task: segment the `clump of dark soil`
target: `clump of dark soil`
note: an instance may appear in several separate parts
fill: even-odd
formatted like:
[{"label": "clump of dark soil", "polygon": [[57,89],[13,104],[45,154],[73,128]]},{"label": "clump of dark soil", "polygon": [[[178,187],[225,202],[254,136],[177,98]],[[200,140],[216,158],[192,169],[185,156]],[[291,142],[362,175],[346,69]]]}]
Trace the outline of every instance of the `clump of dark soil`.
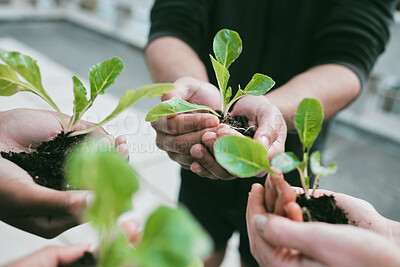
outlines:
[{"label": "clump of dark soil", "polygon": [[30,153],[23,152],[19,153],[11,152],[1,152],[2,157],[13,162],[28,172],[37,184],[50,188],[58,190],[67,190],[66,179],[65,162],[72,149],[84,139],[87,135],[82,135],[71,137],[64,133],[61,133],[52,140],[47,142],[43,142],[36,150]]},{"label": "clump of dark soil", "polygon": [[[344,210],[337,206],[336,201],[332,195],[330,196],[324,195],[320,197],[316,198],[312,196],[307,200],[304,194],[302,194],[297,197],[296,201],[303,209],[303,217],[304,221],[316,221],[329,223],[334,224],[349,224],[349,221]],[[305,206],[308,209],[304,209]]]},{"label": "clump of dark soil", "polygon": [[[245,116],[241,115],[235,116],[232,117],[228,115],[227,117],[219,121],[222,123],[228,124],[229,125],[234,129],[242,134],[242,135],[254,138],[255,133],[257,129],[255,126],[249,126],[249,119]],[[217,111],[218,113],[222,115],[221,111]]]}]

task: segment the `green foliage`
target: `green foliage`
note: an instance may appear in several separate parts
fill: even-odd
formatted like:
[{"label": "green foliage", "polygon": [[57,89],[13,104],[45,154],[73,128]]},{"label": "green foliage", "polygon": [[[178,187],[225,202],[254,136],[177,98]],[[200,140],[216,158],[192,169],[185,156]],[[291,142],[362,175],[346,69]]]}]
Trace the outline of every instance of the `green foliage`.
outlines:
[{"label": "green foliage", "polygon": [[295,169],[300,163],[300,162],[296,155],[292,152],[280,152],[282,153],[278,153],[272,160],[271,163],[273,167],[277,168],[281,172],[285,174],[286,173],[290,172]]},{"label": "green foliage", "polygon": [[311,147],[319,133],[321,129],[324,117],[323,108],[321,104],[317,99],[305,98],[300,104],[297,110],[296,114],[294,118],[294,123],[299,135],[301,142],[302,142],[304,151],[308,151]]},{"label": "green foliage", "polygon": [[156,121],[162,118],[181,113],[189,112],[197,110],[205,110],[209,111],[218,116],[220,115],[212,109],[206,106],[192,104],[177,97],[172,97],[170,100],[164,101],[152,108],[146,116],[145,120],[148,122]]},{"label": "green foliage", "polygon": [[332,163],[327,167],[323,167],[321,164],[321,153],[318,151],[316,151],[311,155],[310,160],[310,164],[311,170],[314,174],[324,176],[329,176],[335,174],[337,170],[337,166],[336,163]]},{"label": "green foliage", "polygon": [[217,162],[228,171],[240,177],[251,177],[263,171],[267,171],[273,173],[270,167],[268,159],[267,151],[263,145],[251,139],[251,138],[235,136],[224,136],[217,140],[214,145],[214,152]]},{"label": "green foliage", "polygon": [[[87,90],[81,81],[75,75],[72,79],[73,83],[74,101],[73,114],[68,125],[66,123],[63,115],[60,110],[43,88],[41,81],[41,74],[35,60],[30,57],[17,52],[8,52],[0,48],[0,57],[7,65],[0,64],[0,95],[5,96],[9,96],[21,91],[29,91],[39,96],[51,105],[59,114],[65,132],[73,131],[74,127],[84,114],[93,104],[99,94],[104,94],[106,89],[113,84],[124,68],[124,63],[120,58],[114,57],[96,65],[91,68],[89,73],[90,85],[90,99],[87,98]],[[88,133],[100,127],[112,119],[130,106],[142,99],[156,96],[160,96],[174,88],[173,84],[154,84],[156,85],[144,86],[136,91],[128,90],[121,99],[115,110],[101,122],[97,125],[89,129],[73,133],[71,136]],[[19,80],[19,74],[25,81]]]},{"label": "green foliage", "polygon": [[149,217],[146,223],[142,240],[136,249],[134,258],[140,267],[187,267],[192,264],[197,258],[203,258],[209,254],[212,249],[211,240],[202,229],[192,218],[184,208],[180,207],[174,209],[169,207],[161,206]]},{"label": "green foliage", "polygon": [[223,30],[218,31],[214,38],[213,45],[213,50],[217,60],[227,69],[228,69],[231,64],[239,57],[242,51],[242,41],[238,33],[234,31],[226,29],[221,29]]},{"label": "green foliage", "polygon": [[[240,85],[238,85],[238,90],[235,96],[231,100],[232,94],[232,89],[228,85],[228,83],[230,76],[228,69],[233,62],[239,57],[242,51],[242,41],[238,33],[234,31],[226,29],[222,29],[214,36],[213,47],[215,58],[211,55],[210,56],[211,61],[216,77],[220,93],[220,97],[221,111],[224,119],[228,114],[229,110],[236,101],[247,94],[257,96],[266,94],[276,83],[268,76],[256,73],[244,90],[240,90]],[[172,115],[187,112],[188,108],[174,108],[169,105],[160,107],[156,106],[156,109],[151,111],[152,113],[148,121],[157,120]],[[193,106],[189,111],[202,110],[207,110],[215,114],[217,113],[210,108],[206,109],[202,106],[197,107]],[[179,105],[182,103],[178,101],[174,101]]]},{"label": "green foliage", "polygon": [[99,142],[83,143],[71,156],[67,163],[68,174],[68,179],[70,183],[77,186],[82,189],[90,190],[94,192],[95,196],[94,200],[87,213],[88,218],[95,227],[102,233],[109,232],[113,228],[118,217],[129,207],[133,193],[137,191],[139,187],[138,176],[136,172],[122,156],[113,149]]}]

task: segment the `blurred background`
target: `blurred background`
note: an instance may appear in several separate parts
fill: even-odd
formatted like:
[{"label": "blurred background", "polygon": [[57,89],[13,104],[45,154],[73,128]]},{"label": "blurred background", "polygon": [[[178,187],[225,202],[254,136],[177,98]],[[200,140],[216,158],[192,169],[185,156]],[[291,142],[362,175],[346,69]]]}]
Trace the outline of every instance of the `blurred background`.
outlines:
[{"label": "blurred background", "polygon": [[[0,48],[4,44],[18,48],[25,47],[47,62],[53,62],[58,68],[53,68],[54,77],[60,72],[67,70],[79,77],[87,78],[88,69],[93,65],[114,56],[120,56],[126,64],[126,68],[112,89],[107,92],[112,96],[121,97],[126,89],[135,89],[152,81],[147,70],[143,54],[150,26],[149,17],[153,0],[0,0]],[[319,187],[345,193],[367,200],[384,216],[400,221],[400,4],[398,4],[394,22],[391,28],[391,38],[385,52],[379,59],[373,70],[369,80],[358,99],[333,119],[328,140],[323,154],[325,163],[337,162],[339,167],[338,174],[323,179]],[[143,172],[149,181],[156,178],[156,184],[168,183],[167,187],[160,186],[161,190],[167,190],[166,194],[175,199],[179,185],[178,167],[164,155],[157,165],[145,166],[141,163],[136,163],[136,167]],[[139,102],[132,112],[145,113],[160,100],[154,99]],[[18,99],[14,97],[0,99],[0,111],[18,104]],[[6,262],[5,248],[9,241],[0,238],[0,264]],[[147,127],[150,138],[148,142],[154,142],[152,132]],[[132,153],[133,165],[140,154]],[[237,266],[231,262],[225,262],[225,266]],[[70,80],[65,87],[72,87]],[[0,236],[4,233],[0,227]],[[232,253],[231,258],[238,257]],[[131,145],[136,141],[132,138]],[[233,247],[236,242],[234,236]]]}]

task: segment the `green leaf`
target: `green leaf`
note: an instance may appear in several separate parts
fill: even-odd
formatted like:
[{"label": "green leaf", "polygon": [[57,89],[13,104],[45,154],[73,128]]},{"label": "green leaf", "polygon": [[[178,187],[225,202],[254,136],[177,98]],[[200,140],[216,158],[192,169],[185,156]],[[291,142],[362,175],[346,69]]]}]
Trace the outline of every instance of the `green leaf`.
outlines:
[{"label": "green leaf", "polygon": [[114,118],[122,112],[140,100],[144,98],[158,97],[174,89],[174,85],[167,83],[160,83],[156,84],[144,86],[139,89],[134,91],[132,90],[127,90],[123,96],[120,100],[118,105],[114,111],[102,121],[98,124],[88,129],[79,132],[75,132],[73,135],[77,135],[87,133],[92,131],[100,127],[106,123]]},{"label": "green leaf", "polygon": [[230,172],[240,177],[251,177],[265,170],[271,172],[268,158],[267,151],[263,145],[247,137],[231,136],[225,136],[220,138],[215,142],[214,149],[215,158],[220,165]]},{"label": "green leaf", "polygon": [[171,99],[163,102],[152,108],[147,115],[145,119],[148,123],[154,121],[173,115],[188,112],[200,110],[206,110],[218,116],[220,115],[209,107],[205,106],[198,105],[192,104],[177,97],[172,97]]},{"label": "green leaf", "polygon": [[95,195],[94,200],[88,209],[87,214],[87,219],[89,219],[94,227],[98,229],[100,233],[109,233],[115,226],[118,218],[125,210],[131,201],[133,193],[137,191],[139,187],[138,180],[138,174],[120,154],[116,152],[114,148],[109,147],[101,142],[92,140],[89,142],[85,142],[78,147],[73,153],[67,163],[67,175],[69,183],[78,186],[79,188],[93,191]]},{"label": "green leaf", "polygon": [[116,238],[110,242],[104,243],[102,245],[99,254],[100,254],[98,260],[99,266],[126,266],[123,264],[131,263],[135,263],[132,256],[134,252],[123,233],[119,231]]},{"label": "green leaf", "polygon": [[22,82],[15,73],[13,69],[10,67],[6,65],[0,64],[0,95],[3,96],[9,96],[14,94],[20,91],[27,91],[29,86],[28,84]]},{"label": "green leaf", "polygon": [[219,63],[221,63],[227,70],[233,61],[234,62],[240,55],[242,51],[242,42],[240,37],[238,33],[234,31],[226,29],[222,29],[215,35],[213,43],[213,49],[215,56]]},{"label": "green leaf", "polygon": [[305,98],[300,104],[295,115],[294,119],[294,123],[299,135],[300,139],[304,146],[304,150],[308,151],[311,147],[313,143],[318,135],[321,129],[324,117],[323,108],[321,104],[318,99]]},{"label": "green leaf", "polygon": [[228,87],[225,94],[224,98],[225,98],[224,100],[227,105],[230,101],[230,99],[232,95],[232,91],[231,87]]},{"label": "green leaf", "polygon": [[205,258],[212,250],[212,241],[200,226],[184,208],[180,207],[174,209],[169,207],[161,206],[156,211],[151,214],[146,223],[142,239],[135,252],[135,256],[137,265],[143,267],[187,267],[199,258]]},{"label": "green leaf", "polygon": [[283,152],[279,153],[273,158],[271,162],[272,166],[273,166],[278,169],[284,174],[289,172],[295,169],[300,163],[300,162],[296,155],[292,152]]},{"label": "green leaf", "polygon": [[327,167],[325,167],[321,166],[321,153],[318,151],[316,151],[311,155],[310,160],[310,165],[311,169],[314,174],[323,176],[327,176],[335,174],[337,170],[337,166],[336,163],[332,163]]},{"label": "green leaf", "polygon": [[[225,101],[226,101],[226,97],[227,85],[230,75],[227,69],[222,64],[215,60],[213,56],[211,54],[210,56],[211,60],[217,80],[219,88]],[[227,104],[227,102],[224,103]]]},{"label": "green leaf", "polygon": [[112,84],[113,84],[115,80],[120,74],[124,68],[124,64],[122,60],[118,57],[114,57],[101,63],[97,64],[91,68],[89,73],[91,92],[91,100],[94,100],[98,94],[104,94],[105,90]]},{"label": "green leaf", "polygon": [[244,93],[247,94],[257,96],[263,95],[267,93],[275,84],[275,81],[274,81],[269,77],[263,74],[255,73],[250,82],[247,85],[244,90]]},{"label": "green leaf", "polygon": [[0,48],[0,58],[15,71],[20,75],[29,83],[36,89],[37,93],[43,95],[47,95],[42,86],[41,80],[41,76],[39,68],[37,65],[35,60],[28,56],[22,54],[18,52],[8,52]]},{"label": "green leaf", "polygon": [[90,104],[86,96],[87,92],[86,89],[80,80],[75,76],[71,79],[73,79],[74,99],[74,108],[73,112],[74,114],[72,118],[71,117],[72,123],[72,125],[76,125],[74,124],[81,118],[83,114],[88,108]]}]

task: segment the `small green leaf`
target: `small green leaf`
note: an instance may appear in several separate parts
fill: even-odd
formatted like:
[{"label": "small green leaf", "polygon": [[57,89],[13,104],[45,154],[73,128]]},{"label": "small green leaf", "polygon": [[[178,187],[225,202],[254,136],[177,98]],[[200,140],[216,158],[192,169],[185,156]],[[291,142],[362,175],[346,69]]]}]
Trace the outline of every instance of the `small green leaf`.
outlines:
[{"label": "small green leaf", "polygon": [[75,76],[71,79],[73,79],[74,99],[74,108],[73,112],[74,114],[72,118],[72,125],[76,125],[74,124],[82,117],[83,113],[87,110],[89,105],[89,101],[87,100],[86,93],[87,95],[86,89],[80,80]]},{"label": "small green leaf", "polygon": [[187,267],[199,258],[205,258],[212,250],[212,243],[210,238],[193,218],[189,214],[183,207],[173,208],[162,206],[151,214],[146,223],[142,240],[136,249],[134,257],[138,266],[145,267]]},{"label": "small green leaf", "polygon": [[200,110],[206,110],[218,116],[220,115],[209,107],[205,106],[198,105],[192,104],[177,97],[172,97],[171,99],[163,102],[152,108],[147,115],[145,119],[148,123],[154,121],[173,115],[188,112]]},{"label": "small green leaf", "polygon": [[247,85],[244,90],[244,93],[247,94],[257,96],[263,95],[267,93],[275,84],[275,81],[274,81],[269,77],[263,74],[255,73],[250,82]]},{"label": "small green leaf", "polygon": [[300,162],[296,155],[292,152],[283,152],[279,153],[273,158],[271,162],[272,166],[273,166],[278,169],[284,174],[289,172],[295,169],[300,163]]},{"label": "small green leaf", "polygon": [[99,266],[126,266],[123,264],[134,263],[133,257],[132,256],[134,252],[123,233],[119,231],[116,238],[110,242],[101,244],[102,245],[99,254],[98,262]]},{"label": "small green leaf", "polygon": [[112,84],[113,84],[115,80],[120,74],[124,68],[124,64],[122,60],[118,57],[114,57],[101,63],[97,64],[91,68],[89,73],[91,92],[91,99],[92,101],[96,98],[98,94],[104,94],[105,90]]},{"label": "small green leaf", "polygon": [[321,166],[321,153],[318,151],[316,151],[311,155],[310,160],[310,165],[311,169],[314,174],[323,176],[327,176],[335,174],[337,170],[337,166],[336,163],[332,163],[327,167],[325,167]]},{"label": "small green leaf", "polygon": [[22,82],[15,73],[13,69],[10,67],[6,65],[0,64],[0,95],[3,96],[9,96],[14,94],[20,91],[27,91],[29,86],[28,84]]},{"label": "small green leaf", "polygon": [[67,163],[67,175],[69,183],[78,186],[79,188],[93,191],[95,195],[94,201],[88,209],[87,214],[87,219],[89,219],[94,227],[98,229],[100,233],[109,233],[115,226],[118,218],[125,210],[131,201],[133,193],[137,191],[139,187],[138,180],[138,174],[120,154],[115,151],[115,149],[107,146],[101,142],[92,140],[92,141],[81,144],[73,153]]},{"label": "small green leaf", "polygon": [[232,95],[232,91],[231,87],[228,87],[225,94],[224,99],[225,97],[225,102],[227,105],[230,101],[230,99]]},{"label": "small green leaf", "polygon": [[295,126],[298,132],[301,142],[303,143],[304,149],[308,151],[311,147],[319,133],[321,129],[324,117],[323,108],[321,104],[318,99],[305,98],[300,104],[295,115],[294,120]]},{"label": "small green leaf", "polygon": [[234,31],[226,29],[222,29],[215,35],[213,43],[213,50],[216,58],[218,62],[222,64],[227,70],[233,61],[234,62],[240,55],[242,51],[242,42],[240,37],[238,33]]},{"label": "small green leaf", "polygon": [[226,104],[230,101],[226,102],[227,94],[227,85],[230,75],[227,69],[220,63],[214,59],[212,55],[210,55],[211,60],[217,80],[219,88],[225,101],[225,105]]},{"label": "small green leaf", "polygon": [[230,172],[240,177],[251,177],[265,170],[271,172],[267,154],[267,151],[263,145],[247,137],[231,136],[225,136],[220,138],[215,142],[214,149],[215,158],[220,165]]},{"label": "small green leaf", "polygon": [[42,86],[41,80],[41,76],[39,68],[37,65],[35,60],[28,56],[22,54],[18,52],[8,52],[0,48],[0,58],[16,72],[20,75],[29,83],[42,95],[47,95]]}]

